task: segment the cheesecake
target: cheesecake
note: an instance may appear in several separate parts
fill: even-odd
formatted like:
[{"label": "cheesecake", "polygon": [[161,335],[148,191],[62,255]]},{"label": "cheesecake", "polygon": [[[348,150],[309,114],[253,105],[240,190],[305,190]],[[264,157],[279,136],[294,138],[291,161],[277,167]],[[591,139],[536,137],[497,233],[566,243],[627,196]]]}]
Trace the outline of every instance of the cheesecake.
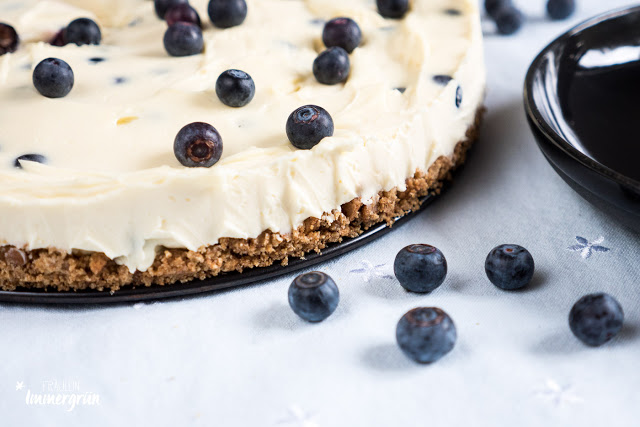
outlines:
[{"label": "cheesecake", "polygon": [[[209,20],[207,0],[189,2],[201,17],[203,46],[199,53],[172,57],[163,41],[168,25],[154,10],[154,2],[139,0],[28,0],[0,2],[0,21],[14,28],[21,39],[17,49],[0,56],[0,287],[5,290],[44,288],[63,291],[84,289],[113,290],[132,285],[167,285],[281,263],[354,236],[381,222],[392,223],[398,217],[419,208],[421,196],[438,193],[477,137],[485,90],[485,72],[479,10],[476,0],[413,0],[402,16],[388,16],[377,2],[366,0],[246,0],[246,16],[241,24],[222,28]],[[340,16],[358,24],[362,40],[348,55],[349,73],[336,84],[321,83],[313,65],[326,48],[322,33],[327,22]],[[220,159],[206,167],[185,167],[175,152],[176,135],[188,124],[198,122],[214,127],[221,140]],[[304,105],[320,106],[332,119],[331,133],[311,147],[296,147],[287,133],[288,117]],[[74,86],[65,97],[44,97],[34,86],[34,69],[46,58],[59,58],[73,69]],[[227,106],[216,91],[216,81],[226,70],[240,70],[250,76],[256,89],[252,100],[241,107]],[[99,44],[54,44],[66,25],[80,17],[96,22],[102,34]]]}]

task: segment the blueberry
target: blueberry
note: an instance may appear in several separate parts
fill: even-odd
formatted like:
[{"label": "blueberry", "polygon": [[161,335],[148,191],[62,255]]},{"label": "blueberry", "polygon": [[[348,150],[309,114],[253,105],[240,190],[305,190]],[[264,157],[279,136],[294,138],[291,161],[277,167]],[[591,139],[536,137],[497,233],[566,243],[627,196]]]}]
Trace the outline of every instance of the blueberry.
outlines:
[{"label": "blueberry", "polygon": [[200,53],[203,51],[204,43],[202,32],[200,28],[196,25],[182,22],[177,22],[169,27],[164,34],[164,45],[166,50],[171,56],[180,57],[195,55]]},{"label": "blueberry", "polygon": [[420,363],[432,363],[440,359],[452,350],[455,344],[457,337],[455,325],[447,313],[438,308],[432,307],[414,308],[406,313],[397,324],[396,333],[396,340],[403,353],[413,360]]},{"label": "blueberry", "polygon": [[619,333],[623,325],[624,315],[622,307],[616,299],[605,293],[597,293],[584,296],[578,300],[572,308],[569,315],[569,326],[574,335],[585,344],[591,346],[598,346],[602,345],[610,340]]},{"label": "blueberry", "polygon": [[445,86],[453,79],[451,76],[445,75],[436,75],[434,76],[433,77],[433,81],[437,84],[444,86]]},{"label": "blueberry", "polygon": [[61,47],[66,45],[67,44],[64,37],[65,31],[64,27],[63,29],[59,30],[53,37],[49,43],[53,46]]},{"label": "blueberry", "polygon": [[64,39],[66,43],[74,43],[79,46],[86,45],[99,45],[102,39],[100,28],[94,21],[88,18],[80,18],[71,22],[64,30]]},{"label": "blueberry", "polygon": [[563,20],[569,18],[575,11],[576,5],[574,0],[549,0],[547,4],[547,12],[549,17],[554,20]]},{"label": "blueberry", "polygon": [[400,93],[403,94],[406,92],[406,87],[397,87],[393,89],[397,91]]},{"label": "blueberry", "polygon": [[360,45],[362,37],[361,29],[355,21],[349,18],[342,17],[333,19],[325,24],[322,36],[323,41],[326,47],[341,47],[349,53],[352,53],[354,49]]},{"label": "blueberry", "polygon": [[495,15],[495,19],[498,32],[503,35],[511,35],[520,30],[524,22],[524,15],[516,8],[512,6],[506,6],[508,7],[503,7],[497,10]]},{"label": "blueberry", "polygon": [[194,24],[201,28],[201,21],[199,15],[195,9],[186,3],[182,3],[171,6],[164,15],[164,19],[170,27],[177,22],[184,22]]},{"label": "blueberry", "polygon": [[332,136],[334,131],[334,126],[332,118],[326,110],[318,106],[312,105],[305,105],[295,110],[288,118],[286,126],[286,132],[289,140],[296,148],[303,149],[311,149],[320,142],[323,138]]},{"label": "blueberry", "polygon": [[106,59],[102,57],[92,57],[88,59],[91,64],[97,64],[105,61]]},{"label": "blueberry", "polygon": [[33,74],[33,83],[38,92],[44,96],[50,98],[60,98],[65,96],[72,90],[74,83],[74,73],[70,66],[63,60],[55,58],[47,58],[40,62],[35,68]]},{"label": "blueberry", "polygon": [[219,28],[228,28],[240,25],[243,23],[247,15],[247,5],[245,0],[210,0],[208,7],[208,13],[213,25]]},{"label": "blueberry", "polygon": [[348,54],[342,47],[330,47],[318,55],[313,64],[313,72],[317,81],[323,84],[330,85],[341,83],[347,80],[350,72],[350,62]]},{"label": "blueberry", "polygon": [[243,71],[232,69],[224,72],[218,77],[215,88],[217,95],[221,102],[230,107],[242,107],[250,103],[255,94],[255,85],[253,80],[250,75]]},{"label": "blueberry", "polygon": [[456,90],[455,103],[456,107],[459,108],[460,108],[461,105],[463,100],[463,91],[461,86],[458,86]]},{"label": "blueberry", "polygon": [[143,19],[140,17],[136,17],[127,24],[127,26],[132,28],[137,26],[143,22]]},{"label": "blueberry", "polygon": [[223,148],[222,138],[216,129],[212,126],[206,123],[198,122],[194,122],[183,127],[176,136],[174,143],[174,153],[179,162],[184,166],[189,167],[210,167],[217,163],[222,154]]},{"label": "blueberry", "polygon": [[304,320],[311,322],[319,322],[324,320],[332,314],[336,309],[339,303],[339,291],[337,286],[331,277],[322,272],[314,271],[297,276],[290,286],[288,292],[288,297],[289,303],[293,311]]},{"label": "blueberry", "polygon": [[462,14],[462,12],[460,10],[451,8],[450,9],[446,9],[444,10],[444,14],[451,16],[461,16]]},{"label": "blueberry", "polygon": [[380,15],[386,18],[399,19],[404,17],[407,12],[409,8],[409,0],[376,0],[377,8]]},{"label": "blueberry", "polygon": [[47,161],[45,156],[38,154],[24,154],[15,159],[14,166],[16,168],[22,169],[22,167],[20,163],[22,161],[30,161],[44,164]]},{"label": "blueberry", "polygon": [[5,54],[14,52],[17,50],[19,43],[19,37],[17,33],[13,27],[7,24],[0,23],[0,56]]},{"label": "blueberry", "polygon": [[513,290],[525,287],[532,279],[534,272],[534,260],[528,250],[518,245],[510,244],[503,244],[495,248],[488,254],[485,264],[485,271],[490,281],[496,286],[505,290]]},{"label": "blueberry", "polygon": [[409,291],[413,292],[422,293],[430,292],[438,287],[444,282],[447,272],[447,263],[445,258],[441,251],[433,246],[425,244],[413,244],[402,249],[396,256],[394,264],[394,274],[402,286]]},{"label": "blueberry", "polygon": [[500,9],[506,7],[513,7],[513,3],[512,0],[485,0],[485,9],[488,15],[495,20],[496,16],[496,12]]},{"label": "blueberry", "polygon": [[154,5],[155,11],[157,15],[160,19],[164,19],[167,12],[170,8],[179,4],[187,4],[190,2],[187,0],[154,0]]}]

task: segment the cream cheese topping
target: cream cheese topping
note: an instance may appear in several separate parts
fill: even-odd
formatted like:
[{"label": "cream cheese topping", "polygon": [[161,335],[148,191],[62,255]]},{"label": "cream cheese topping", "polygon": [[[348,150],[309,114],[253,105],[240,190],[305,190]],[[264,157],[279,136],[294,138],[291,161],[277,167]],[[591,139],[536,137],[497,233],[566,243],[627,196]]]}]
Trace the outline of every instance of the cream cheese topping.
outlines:
[{"label": "cream cheese topping", "polygon": [[[166,25],[154,15],[153,2],[141,0],[0,0],[0,19],[14,26],[23,40],[18,52],[0,57],[0,243],[33,249],[50,247],[101,252],[133,271],[150,268],[159,246],[196,249],[217,243],[221,237],[254,238],[265,230],[288,233],[309,217],[318,217],[357,197],[369,200],[380,191],[400,187],[417,169],[426,170],[440,155],[451,155],[456,143],[463,140],[483,100],[485,77],[478,7],[475,0],[416,0],[403,20],[384,20],[371,0],[248,0],[249,14],[242,26],[224,30],[214,29],[208,21],[205,0],[191,0],[204,22],[205,53],[187,58],[170,58],[161,44]],[[350,55],[352,71],[346,85],[326,86],[318,83],[311,72],[314,59],[323,48],[321,38],[323,21],[339,16],[351,17],[362,27],[363,44]],[[209,169],[181,167],[173,153],[173,139],[183,125],[196,121],[208,122],[219,130],[225,144],[221,161]],[[296,150],[287,139],[284,128],[289,113],[303,104],[319,104],[333,116],[336,133],[310,150]],[[67,61],[75,73],[75,86],[69,95],[60,99],[43,98],[31,83],[33,67],[49,56]],[[237,109],[225,106],[217,99],[214,87],[219,74],[230,67],[248,72],[256,82],[256,96],[248,106]],[[46,43],[58,30],[79,16],[97,20],[103,32],[102,45],[53,47]],[[17,156],[32,153],[45,155],[47,163],[22,162],[22,170],[13,166]],[[434,82],[433,75],[450,75],[453,79],[445,85]],[[455,106],[458,87],[463,95],[461,106]],[[446,13],[453,8],[461,14]]]}]

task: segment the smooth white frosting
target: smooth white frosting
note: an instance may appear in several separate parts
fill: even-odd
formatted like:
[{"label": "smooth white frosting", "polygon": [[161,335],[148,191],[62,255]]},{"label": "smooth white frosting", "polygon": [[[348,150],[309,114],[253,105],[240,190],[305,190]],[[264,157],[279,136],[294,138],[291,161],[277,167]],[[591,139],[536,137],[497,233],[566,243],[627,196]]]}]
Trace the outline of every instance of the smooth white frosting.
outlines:
[{"label": "smooth white frosting", "polygon": [[[244,25],[226,30],[214,29],[208,21],[205,1],[192,1],[205,23],[205,54],[184,58],[168,57],[161,42],[166,25],[156,17],[150,0],[109,0],[25,1],[1,0],[0,19],[15,26],[23,42],[17,53],[0,56],[0,243],[33,249],[50,247],[101,252],[132,270],[145,270],[152,264],[158,246],[194,249],[217,243],[221,237],[252,238],[267,230],[286,233],[301,225],[306,218],[320,216],[357,197],[372,199],[379,191],[399,187],[418,169],[425,170],[441,155],[450,155],[456,143],[463,140],[483,99],[485,75],[478,7],[475,0],[416,0],[404,20],[383,20],[371,0],[248,0],[249,13]],[[352,73],[345,85],[325,86],[316,82],[310,69],[321,48],[322,21],[338,16],[355,18],[363,31],[363,44],[351,54]],[[223,137],[224,149],[221,161],[209,169],[181,167],[173,153],[173,139],[182,125],[199,120],[214,125]],[[335,134],[310,150],[296,150],[284,134],[287,116],[303,104],[317,104],[328,110],[335,121]],[[38,94],[31,82],[32,69],[47,56],[66,60],[75,72],[75,87],[65,99],[47,99]],[[242,69],[253,76],[258,91],[250,105],[239,109],[225,107],[216,97],[214,87],[219,73],[230,68]],[[102,45],[53,47],[43,42],[74,18],[86,16],[96,19],[103,31]],[[23,162],[23,170],[12,167],[16,158],[29,152],[47,156],[47,164]],[[432,81],[435,74],[451,75],[454,79],[444,87]],[[458,109],[454,98],[459,85],[465,95]],[[457,17],[443,12],[452,8],[463,12]],[[92,57],[106,58],[102,63],[90,63]],[[406,87],[404,95],[393,88]]]}]

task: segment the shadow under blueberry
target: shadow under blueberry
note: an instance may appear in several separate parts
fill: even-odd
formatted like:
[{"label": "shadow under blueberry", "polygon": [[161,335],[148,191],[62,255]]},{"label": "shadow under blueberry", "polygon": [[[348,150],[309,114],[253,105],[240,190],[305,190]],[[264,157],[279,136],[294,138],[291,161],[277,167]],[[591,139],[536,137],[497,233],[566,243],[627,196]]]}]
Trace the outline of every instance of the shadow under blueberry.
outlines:
[{"label": "shadow under blueberry", "polygon": [[567,323],[565,332],[558,332],[545,336],[534,345],[532,349],[534,353],[545,354],[553,354],[558,355],[576,353],[590,349],[577,339],[572,333]]},{"label": "shadow under blueberry", "polygon": [[526,20],[527,24],[544,24],[555,23],[559,23],[559,21],[554,21],[545,15],[540,14],[536,14],[534,15],[527,15]]},{"label": "shadow under blueberry", "polygon": [[405,371],[422,368],[422,365],[412,361],[403,354],[399,347],[395,344],[379,344],[365,350],[362,355],[362,362],[369,368],[380,371],[387,371],[391,372],[396,371]]},{"label": "shadow under blueberry", "polygon": [[286,330],[290,331],[302,328],[309,323],[297,316],[287,304],[283,303],[274,303],[257,311],[254,316],[254,321],[257,329],[266,330],[272,329],[281,330]]},{"label": "shadow under blueberry", "polygon": [[583,343],[573,335],[568,325],[564,333],[557,332],[544,338],[535,345],[533,349],[536,353],[551,354],[567,354],[576,353],[582,351],[596,351],[600,348],[615,347],[626,345],[630,343],[636,342],[640,334],[640,328],[634,324],[625,324],[619,334],[610,341],[599,347],[592,347]]},{"label": "shadow under blueberry", "polygon": [[308,322],[297,316],[291,308],[286,302],[286,294],[283,302],[274,303],[257,311],[254,316],[254,322],[257,330],[283,330],[292,331],[302,329],[306,327],[313,327],[325,323],[336,321],[342,322],[346,320],[341,318],[348,312],[348,307],[341,300],[335,311],[326,319],[320,322]]},{"label": "shadow under blueberry", "polygon": [[547,271],[543,269],[536,269],[533,276],[531,281],[526,287],[521,290],[525,292],[535,291],[543,287],[547,282],[549,275]]},{"label": "shadow under blueberry", "polygon": [[[524,287],[520,289],[510,290],[505,290],[504,292],[516,294],[520,293],[524,294],[526,293],[535,292],[541,289],[546,283],[548,279],[549,274],[545,270],[539,269],[541,270],[536,269],[532,278],[530,282]],[[490,282],[487,282],[493,286]]]},{"label": "shadow under blueberry", "polygon": [[398,300],[414,298],[418,294],[412,293],[403,288],[395,278],[389,279],[379,278],[364,283],[365,291],[370,295],[384,299]]},{"label": "shadow under blueberry", "polygon": [[637,324],[624,323],[623,327],[617,336],[611,340],[611,342],[604,345],[615,345],[613,346],[622,345],[626,345],[633,342],[636,342],[640,335],[640,329]]},{"label": "shadow under blueberry", "polygon": [[486,296],[491,295],[493,285],[488,280],[484,274],[484,271],[473,275],[460,274],[450,270],[444,283],[437,289],[433,292],[441,291],[439,292],[451,292],[459,295],[461,294],[473,296]]}]

